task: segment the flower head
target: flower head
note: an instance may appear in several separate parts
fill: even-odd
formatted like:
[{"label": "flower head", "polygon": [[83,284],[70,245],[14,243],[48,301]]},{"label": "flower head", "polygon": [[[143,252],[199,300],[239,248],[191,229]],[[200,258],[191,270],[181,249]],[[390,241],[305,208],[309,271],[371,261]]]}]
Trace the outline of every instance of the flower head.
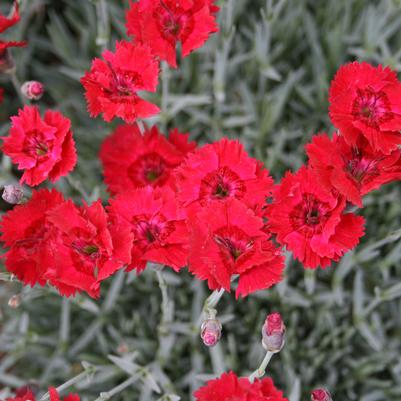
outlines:
[{"label": "flower head", "polygon": [[188,234],[184,215],[177,205],[174,192],[169,188],[155,188],[147,187],[125,192],[110,201],[109,211],[112,216],[120,218],[129,224],[133,236],[132,243],[132,261],[128,268],[140,271],[146,267],[147,262],[151,262],[169,266],[177,271],[187,265],[188,249]]},{"label": "flower head", "polygon": [[80,401],[80,398],[78,394],[70,394],[65,397],[61,399],[58,393],[56,388],[50,387],[49,386],[49,391],[50,401]]},{"label": "flower head", "polygon": [[4,142],[3,148],[3,152],[11,158],[12,162],[18,164],[18,168],[25,171],[21,178],[21,183],[25,183],[31,186],[37,186],[48,178],[53,182],[63,176],[67,175],[74,167],[77,159],[74,141],[72,137],[71,126],[71,122],[60,113],[56,111],[46,111],[43,118],[40,116],[38,108],[25,105],[24,109],[20,110],[18,116],[11,117],[12,125],[10,131],[10,136],[2,138]]},{"label": "flower head", "polygon": [[188,142],[188,134],[182,134],[175,130],[171,132],[168,139],[160,133],[156,126],[148,130],[142,135],[137,125],[125,125],[117,128],[102,144],[100,156],[104,169],[105,182],[112,194],[117,194],[125,191],[150,185],[156,187],[173,184],[172,170],[184,160],[185,155],[196,147],[195,142]]},{"label": "flower head", "polygon": [[165,60],[173,67],[177,67],[176,56],[176,48],[179,41],[182,45],[182,51],[183,57],[187,56],[194,50],[202,46],[207,40],[210,34],[219,31],[214,13],[218,11],[212,0],[141,0],[132,4],[126,14],[128,34],[134,37],[135,42],[147,45],[151,47],[154,54],[158,56],[161,60]]},{"label": "flower head", "polygon": [[209,288],[213,290],[223,288],[229,292],[231,284],[231,277],[235,274],[239,274],[239,281],[235,296],[246,296],[252,292],[270,287],[282,280],[283,260],[280,250],[273,245],[266,233],[262,231],[263,221],[242,203],[234,198],[226,202],[214,204],[211,208],[205,207],[189,215],[188,225],[190,229],[190,246],[189,269],[197,278],[208,281]]},{"label": "flower head", "polygon": [[398,80],[395,72],[388,67],[384,68],[381,65],[374,67],[365,62],[363,63],[354,62],[342,66],[338,71],[331,85],[329,94],[330,108],[330,116],[333,123],[350,145],[355,144],[360,134],[366,137],[374,151],[380,151],[387,154],[396,149],[401,142],[401,84]]},{"label": "flower head", "polygon": [[2,196],[3,200],[4,200],[8,203],[13,204],[17,204],[21,202],[23,198],[24,194],[22,187],[18,185],[5,185],[4,188]]},{"label": "flower head", "polygon": [[349,250],[353,248],[359,243],[359,239],[364,233],[364,219],[351,213],[344,213],[345,198],[325,188],[320,184],[312,170],[303,166],[295,175],[288,171],[281,183],[275,190],[273,203],[267,209],[268,226],[272,233],[276,234],[279,243],[286,246],[303,265],[308,268],[325,267],[333,261],[337,261]]},{"label": "flower head", "polygon": [[88,104],[88,109],[91,117],[95,117],[102,113],[104,120],[108,122],[118,116],[128,123],[133,123],[139,118],[146,118],[158,113],[160,108],[138,96],[138,91],[144,91],[155,92],[158,82],[159,66],[149,47],[124,41],[116,42],[116,49],[114,53],[108,50],[102,52],[103,60],[96,58],[93,62],[90,70],[81,78],[81,82],[85,89],[85,94]]},{"label": "flower head", "polygon": [[204,344],[208,347],[212,347],[216,345],[219,341],[221,337],[222,333],[222,326],[219,320],[212,318],[208,318],[202,323],[201,330],[201,337]]},{"label": "flower head", "polygon": [[253,209],[266,202],[266,198],[270,195],[273,187],[273,181],[268,172],[257,160],[250,158],[239,141],[231,141],[225,138],[220,141],[200,148],[188,156],[182,165],[177,168],[176,173],[178,197],[184,207],[197,208],[209,205],[216,202],[225,202],[231,199],[238,199]]},{"label": "flower head", "polygon": [[312,143],[306,146],[307,153],[309,157],[309,163],[312,167],[320,183],[326,188],[332,187],[349,201],[361,207],[362,207],[362,196],[378,188],[382,185],[392,181],[401,179],[401,150],[397,149],[386,155],[379,151],[375,151],[364,137],[360,136],[354,145],[349,145],[342,136],[335,134],[332,140],[325,134],[314,136]]},{"label": "flower head", "polygon": [[271,378],[258,379],[251,383],[248,378],[239,378],[232,372],[227,373],[223,373],[220,378],[208,381],[206,385],[197,390],[194,394],[196,401],[252,401],[288,401],[283,395],[281,391],[276,388]]},{"label": "flower head", "polygon": [[27,99],[34,100],[38,100],[43,96],[44,92],[44,86],[41,82],[35,81],[28,81],[23,84],[21,88],[21,92]]}]

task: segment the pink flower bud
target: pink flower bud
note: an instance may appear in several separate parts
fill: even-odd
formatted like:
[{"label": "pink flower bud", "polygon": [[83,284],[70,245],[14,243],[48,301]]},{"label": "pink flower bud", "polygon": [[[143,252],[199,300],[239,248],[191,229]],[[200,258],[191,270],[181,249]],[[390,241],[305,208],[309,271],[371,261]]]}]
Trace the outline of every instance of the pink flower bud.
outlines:
[{"label": "pink flower bud", "polygon": [[27,98],[31,100],[39,100],[42,96],[44,92],[44,86],[41,82],[35,81],[27,81],[22,85],[21,90],[22,94]]},{"label": "pink flower bud", "polygon": [[24,193],[23,192],[22,188],[18,185],[6,185],[4,188],[2,196],[3,200],[11,204],[19,204],[23,198]]},{"label": "pink flower bud", "polygon": [[314,401],[332,401],[332,398],[329,392],[325,389],[319,388],[321,389],[316,389],[312,391],[311,396],[311,400]]},{"label": "pink flower bud", "polygon": [[286,329],[280,314],[276,311],[275,313],[269,314],[266,319],[262,329],[262,344],[264,348],[268,351],[273,353],[277,353],[283,348],[285,341],[285,333]]},{"label": "pink flower bud", "polygon": [[202,323],[201,330],[201,337],[203,341],[203,342],[206,346],[211,347],[215,346],[217,344],[221,337],[222,331],[222,326],[221,324],[218,320],[211,318],[206,320]]}]

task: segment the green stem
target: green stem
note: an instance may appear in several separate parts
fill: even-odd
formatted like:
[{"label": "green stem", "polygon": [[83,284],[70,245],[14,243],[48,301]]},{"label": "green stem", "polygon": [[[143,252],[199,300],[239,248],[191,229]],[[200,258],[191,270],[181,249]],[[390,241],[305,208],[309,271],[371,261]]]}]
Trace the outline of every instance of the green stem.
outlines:
[{"label": "green stem", "polygon": [[10,74],[10,78],[18,97],[22,105],[28,105],[31,103],[27,100],[29,99],[25,99],[21,92],[21,84],[17,76],[15,71],[14,71]]},{"label": "green stem", "polygon": [[274,353],[267,351],[267,352],[261,364],[258,369],[255,370],[249,377],[249,381],[252,382],[257,378],[259,378],[263,377],[266,371],[266,369]]},{"label": "green stem", "polygon": [[111,390],[107,392],[100,393],[100,396],[94,401],[106,401],[124,390],[135,383],[140,378],[140,374],[136,374],[123,382],[119,385],[115,387]]},{"label": "green stem", "polygon": [[97,0],[96,4],[97,22],[97,33],[96,44],[104,50],[107,48],[109,40],[110,34],[110,25],[108,12],[107,8],[107,4],[106,0]]}]

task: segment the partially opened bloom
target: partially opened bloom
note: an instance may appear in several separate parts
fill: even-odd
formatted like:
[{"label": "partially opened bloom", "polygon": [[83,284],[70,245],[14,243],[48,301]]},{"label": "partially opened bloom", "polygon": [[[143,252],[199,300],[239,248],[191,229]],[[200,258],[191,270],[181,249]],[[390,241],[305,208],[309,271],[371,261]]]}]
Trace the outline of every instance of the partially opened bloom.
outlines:
[{"label": "partially opened bloom", "polygon": [[360,136],[354,145],[349,145],[342,136],[335,134],[332,140],[325,134],[314,136],[312,143],[306,146],[309,162],[321,184],[326,188],[332,188],[342,195],[349,201],[361,207],[362,207],[362,196],[372,191],[389,182],[401,179],[401,151],[397,149],[386,155],[381,152],[374,150],[363,136]]},{"label": "partially opened bloom", "polygon": [[71,128],[71,122],[59,112],[47,110],[43,118],[40,116],[38,108],[25,105],[24,109],[20,110],[18,116],[11,117],[12,123],[9,136],[2,138],[4,142],[3,147],[3,152],[10,157],[13,163],[18,164],[18,170],[25,170],[21,178],[21,183],[25,183],[31,186],[35,186],[43,182],[48,178],[53,182],[63,176],[67,175],[75,166],[77,158],[76,154],[75,145],[72,135]]},{"label": "partially opened bloom", "polygon": [[177,168],[176,175],[179,201],[185,206],[191,209],[209,205],[214,202],[224,202],[231,199],[238,199],[253,209],[265,204],[267,198],[271,193],[273,186],[273,181],[268,172],[260,162],[248,156],[242,145],[237,141],[224,138],[218,142],[200,148],[188,156],[182,165]]},{"label": "partially opened bloom", "polygon": [[128,34],[134,37],[135,42],[147,45],[151,47],[154,54],[166,61],[173,67],[177,67],[176,56],[177,43],[181,41],[183,58],[187,56],[194,50],[200,47],[207,41],[210,34],[218,31],[215,14],[218,10],[211,0],[141,0],[137,2],[132,2],[130,8],[126,13]]},{"label": "partially opened bloom", "polygon": [[373,149],[387,154],[396,149],[401,142],[401,84],[398,80],[396,73],[388,67],[379,66],[374,67],[365,62],[361,63],[354,62],[342,66],[338,71],[331,85],[329,94],[330,108],[330,116],[334,125],[349,144],[355,144],[360,134],[366,137]]},{"label": "partially opened bloom", "polygon": [[312,391],[311,396],[311,401],[332,401],[332,398],[330,394],[326,389],[320,388]]},{"label": "partially opened bloom", "polygon": [[131,259],[131,246],[132,240],[129,226],[124,221],[117,219],[110,221],[100,201],[95,202],[91,205],[76,206],[72,201],[67,201],[47,212],[49,221],[57,232],[52,245],[56,251],[54,257],[54,266],[48,266],[45,278],[64,295],[69,296],[81,291],[85,291],[91,296],[97,298],[100,294],[100,283],[118,270],[128,265]]},{"label": "partially opened bloom", "polygon": [[275,312],[268,315],[266,319],[262,328],[262,344],[265,349],[270,352],[274,353],[278,353],[283,348],[285,341],[285,336],[286,328],[281,316],[279,312]]},{"label": "partially opened bloom", "polygon": [[351,213],[345,213],[345,198],[322,186],[311,169],[303,167],[295,174],[287,172],[281,183],[275,190],[273,203],[269,205],[267,211],[268,227],[276,236],[279,243],[286,246],[303,265],[308,268],[325,267],[333,261],[337,261],[349,250],[355,247],[359,242],[360,237],[364,234],[364,219]]},{"label": "partially opened bloom", "polygon": [[13,274],[26,285],[34,286],[35,284],[46,285],[46,280],[44,277],[49,266],[54,266],[54,253],[56,249],[51,248],[50,243],[54,238],[56,234],[53,229],[53,225],[49,221],[47,215],[48,211],[61,204],[65,201],[61,193],[54,190],[50,191],[46,189],[37,191],[33,191],[32,198],[26,203],[15,207],[4,215],[1,224],[0,229],[2,234],[0,238],[6,247],[9,248],[3,256],[6,269]]},{"label": "partially opened bloom", "polygon": [[120,218],[129,224],[133,235],[132,260],[128,270],[135,269],[140,272],[146,267],[147,261],[168,266],[177,271],[187,265],[188,251],[188,235],[184,212],[178,207],[174,193],[169,187],[161,188],[153,188],[149,186],[120,194],[114,199],[110,200],[109,212],[111,216]]},{"label": "partially opened bloom", "polygon": [[120,193],[125,191],[150,185],[154,187],[173,184],[172,170],[184,160],[185,155],[196,147],[195,142],[188,142],[188,134],[182,134],[175,130],[171,132],[168,139],[160,133],[157,127],[147,129],[143,135],[136,125],[125,125],[117,128],[102,144],[100,155],[104,170],[105,182],[112,194]]},{"label": "partially opened bloom", "polygon": [[109,122],[117,116],[128,123],[133,123],[139,118],[146,118],[159,113],[159,107],[141,98],[138,92],[142,91],[155,92],[158,82],[159,65],[149,47],[124,41],[116,42],[116,49],[114,53],[108,50],[102,53],[103,59],[96,58],[92,63],[91,70],[81,78],[81,82],[84,87],[90,115],[95,117],[102,113],[105,121]]},{"label": "partially opened bloom", "polygon": [[252,383],[250,382],[248,378],[240,378],[232,372],[224,373],[219,378],[208,381],[206,385],[197,390],[194,394],[196,401],[288,401],[283,395],[281,391],[276,388],[271,378],[265,378],[261,380],[257,379]]},{"label": "partially opened bloom", "polygon": [[210,208],[206,207],[196,211],[189,216],[188,225],[190,229],[190,246],[189,269],[197,278],[208,281],[209,288],[213,290],[224,288],[226,291],[230,291],[232,275],[239,274],[239,280],[236,292],[236,297],[245,296],[255,291],[268,288],[281,281],[284,264],[280,250],[273,245],[266,233],[262,231],[263,227],[263,220],[257,216],[241,202],[235,199],[231,199],[226,202],[216,203]]}]

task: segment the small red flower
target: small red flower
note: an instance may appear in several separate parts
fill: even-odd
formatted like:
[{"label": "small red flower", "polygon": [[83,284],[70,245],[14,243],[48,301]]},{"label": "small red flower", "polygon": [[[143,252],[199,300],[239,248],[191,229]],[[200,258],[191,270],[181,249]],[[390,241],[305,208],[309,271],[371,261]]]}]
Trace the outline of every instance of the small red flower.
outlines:
[{"label": "small red flower", "polygon": [[273,187],[273,179],[269,176],[269,172],[256,160],[249,157],[241,144],[237,141],[231,141],[225,138],[220,141],[203,147],[188,156],[182,165],[177,168],[176,173],[178,196],[184,207],[196,208],[209,205],[213,202],[220,201],[226,201],[234,198],[240,200],[253,209],[266,202],[266,198],[270,195]]},{"label": "small red flower", "polygon": [[187,56],[194,50],[200,47],[207,41],[210,34],[218,31],[215,14],[218,10],[211,0],[141,0],[138,2],[132,2],[130,8],[126,13],[128,34],[134,37],[136,42],[150,46],[154,54],[166,61],[173,67],[177,67],[176,56],[176,48],[179,41],[182,45],[182,51],[183,57]]},{"label": "small red flower", "polygon": [[128,270],[135,269],[139,272],[143,270],[148,262],[166,265],[177,271],[187,265],[188,249],[188,235],[184,213],[177,205],[174,192],[169,187],[155,188],[147,187],[126,192],[111,200],[109,211],[112,216],[117,216],[129,223],[133,236],[132,261]]},{"label": "small red flower", "polygon": [[4,153],[11,157],[12,162],[18,164],[18,169],[25,171],[21,178],[21,182],[34,187],[49,178],[53,183],[62,176],[66,175],[74,168],[77,159],[74,141],[72,137],[71,126],[71,122],[60,113],[56,111],[46,111],[43,120],[40,115],[38,108],[26,106],[20,110],[18,116],[11,117],[12,125],[10,131],[10,136],[2,138],[4,142],[3,149]]},{"label": "small red flower", "polygon": [[0,87],[0,105],[4,100],[4,89]]},{"label": "small red flower", "polygon": [[48,267],[45,278],[64,295],[68,296],[73,295],[78,291],[85,291],[91,296],[97,299],[100,295],[100,283],[121,268],[129,264],[130,260],[132,238],[128,224],[121,220],[115,218],[111,224],[100,201],[96,202],[89,206],[85,205],[78,207],[71,201],[67,201],[47,212],[48,220],[58,232],[50,246],[57,251],[54,255],[54,265]]},{"label": "small red flower", "polygon": [[366,139],[362,135],[358,138],[355,145],[348,145],[342,136],[334,135],[332,140],[325,134],[314,136],[312,143],[306,146],[309,162],[322,185],[326,188],[332,187],[340,194],[346,197],[347,200],[362,208],[362,196],[372,191],[389,182],[401,179],[401,152],[398,148],[387,155],[380,152],[373,150]]},{"label": "small red flower", "polygon": [[43,286],[47,283],[44,276],[48,267],[54,265],[54,250],[49,245],[55,234],[52,226],[47,217],[47,212],[57,206],[65,202],[63,196],[55,190],[50,191],[46,189],[37,191],[33,191],[32,198],[25,204],[16,206],[3,217],[0,228],[2,234],[0,238],[6,247],[11,248],[3,255],[6,269],[25,284],[33,287],[37,283]]},{"label": "small red flower", "polygon": [[62,400],[60,397],[56,389],[52,387],[49,387],[49,389],[50,401],[80,401],[80,398],[78,394],[70,394],[65,397]]},{"label": "small red flower", "polygon": [[271,378],[265,378],[261,380],[256,379],[252,384],[248,378],[239,378],[232,372],[228,373],[223,373],[220,378],[208,381],[206,385],[197,390],[194,394],[196,401],[288,401],[283,395],[281,391],[276,388]]},{"label": "small red flower", "polygon": [[287,172],[281,183],[275,190],[273,203],[267,209],[268,226],[271,231],[276,234],[279,243],[286,246],[307,268],[326,267],[333,261],[337,261],[349,250],[353,248],[359,243],[359,239],[364,233],[364,219],[351,213],[344,213],[345,198],[335,194],[320,184],[312,170],[303,167],[295,174]]},{"label": "small red flower", "polygon": [[175,130],[171,132],[168,139],[163,136],[156,127],[146,130],[143,136],[136,125],[125,125],[117,128],[112,135],[105,139],[100,152],[100,156],[104,169],[105,182],[113,195],[129,190],[150,185],[154,187],[173,184],[172,170],[182,162],[186,154],[196,148],[196,143],[188,141],[188,134],[182,134]]},{"label": "small red flower", "polygon": [[[28,390],[20,394],[16,394],[15,397],[11,398],[7,398],[6,401],[35,401],[36,399],[35,395],[29,390]],[[74,401],[76,400],[72,400],[70,401]]]},{"label": "small red flower", "polygon": [[268,288],[281,281],[284,264],[281,252],[271,242],[267,234],[262,231],[264,223],[262,219],[258,217],[242,203],[234,198],[225,202],[219,202],[190,214],[188,224],[190,231],[190,246],[189,269],[197,278],[208,281],[209,288],[213,290],[223,288],[229,293],[232,275],[239,274],[239,281],[235,297],[244,297],[253,292]]},{"label": "small red flower", "polygon": [[148,46],[121,41],[116,43],[116,49],[114,53],[108,50],[104,51],[102,55],[104,60],[96,58],[92,63],[91,70],[80,80],[86,91],[85,95],[88,103],[88,109],[91,117],[95,117],[102,113],[105,121],[109,122],[116,117],[119,117],[128,123],[133,123],[139,118],[146,118],[159,113],[159,107],[139,97],[138,91],[144,91],[155,92],[158,84],[159,65]]},{"label": "small red flower", "polygon": [[396,149],[401,142],[401,84],[398,80],[395,72],[388,67],[384,68],[380,65],[376,68],[367,63],[355,62],[342,66],[338,71],[331,85],[329,94],[330,108],[330,116],[333,123],[339,130],[349,144],[355,144],[360,134],[366,137],[373,149],[387,154]]}]

